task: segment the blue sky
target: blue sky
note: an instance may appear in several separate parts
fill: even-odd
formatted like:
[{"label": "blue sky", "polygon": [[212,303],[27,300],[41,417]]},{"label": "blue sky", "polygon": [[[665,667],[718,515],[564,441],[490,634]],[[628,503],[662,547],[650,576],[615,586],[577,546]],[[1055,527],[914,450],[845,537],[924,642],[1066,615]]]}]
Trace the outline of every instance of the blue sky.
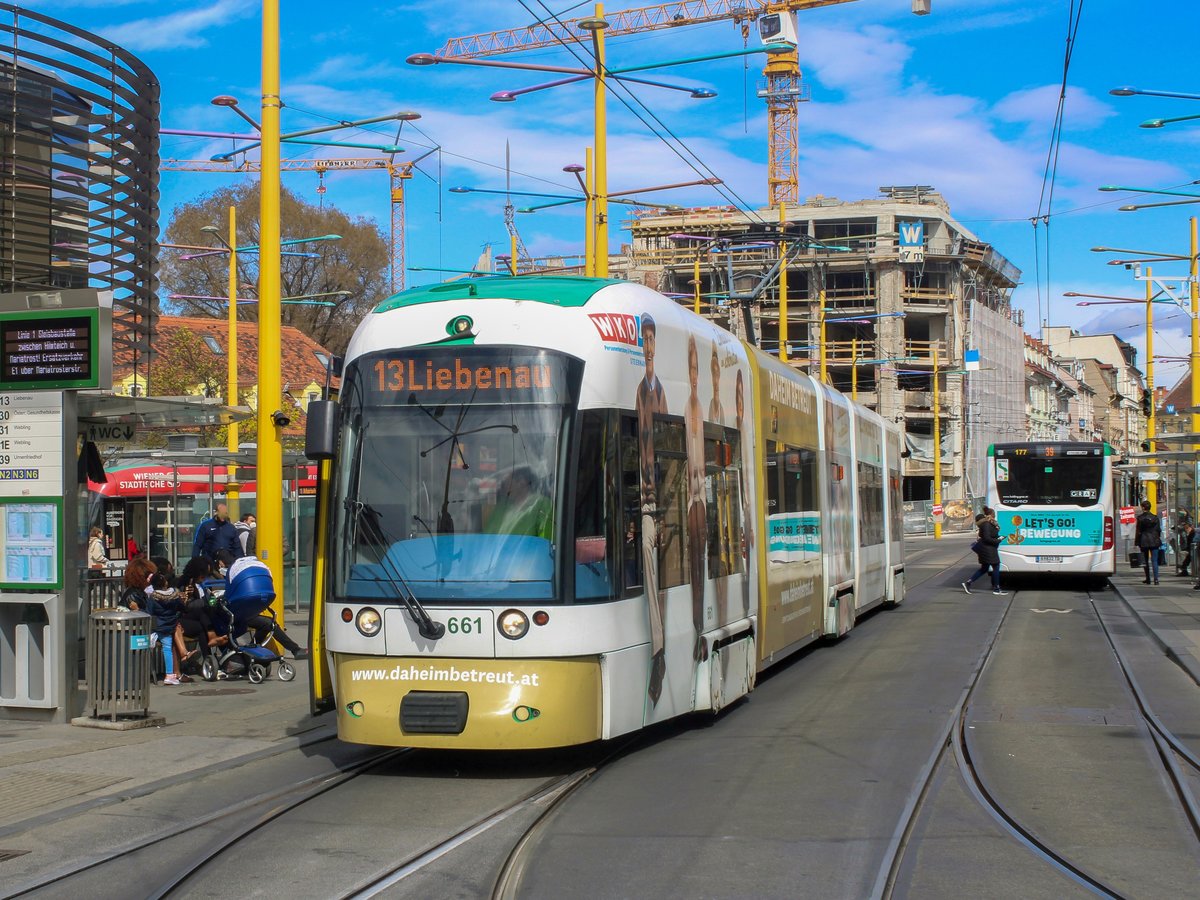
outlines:
[{"label": "blue sky", "polygon": [[[1137,127],[1144,119],[1200,114],[1197,101],[1108,95],[1113,86],[1200,94],[1200,84],[1188,75],[1200,11],[1188,0],[1160,0],[1148,14],[1126,0],[932,0],[932,15],[912,16],[909,0],[861,0],[798,13],[800,64],[813,96],[799,111],[800,193],[852,200],[874,197],[880,184],[929,184],[944,193],[955,216],[1024,271],[1015,299],[1033,335],[1044,318],[1088,332],[1111,331],[1144,346],[1144,306],[1076,307],[1063,291],[1143,297],[1144,285],[1088,248],[1098,245],[1186,253],[1193,205],[1119,212],[1119,205],[1172,198],[1098,193],[1105,183],[1181,191],[1200,174],[1192,163],[1200,143],[1200,120],[1152,130]],[[477,0],[471,3],[282,0],[281,44],[285,131],[411,109],[423,117],[399,134],[408,159],[439,146],[408,185],[408,265],[468,269],[488,242],[507,253],[501,196],[448,194],[455,185],[503,189],[506,142],[510,146],[513,190],[556,192],[574,186],[561,167],[579,162],[592,139],[592,95],[586,83],[540,92],[506,104],[489,102],[491,93],[545,81],[540,73],[444,66],[417,68],[404,63],[409,54],[436,51],[450,38],[529,24],[550,11],[565,18],[589,15],[594,5],[544,7],[531,0]],[[25,5],[110,38],[141,57],[162,81],[162,126],[215,131],[244,131],[237,116],[208,102],[217,94],[233,94],[255,118],[260,104],[260,8],[257,0],[27,0]],[[762,58],[754,55],[663,70],[650,77],[718,91],[718,98],[702,101],[649,86],[635,89],[640,101],[734,194],[754,208],[766,202],[766,112],[756,94]],[[609,190],[686,181],[700,176],[617,100],[609,100]],[[622,67],[741,49],[739,27],[727,21],[613,38],[607,42],[609,66]],[[523,240],[534,255],[582,252],[582,214],[578,208],[517,216]],[[352,213],[388,223],[387,177],[379,172],[328,175],[325,201]],[[1070,71],[1051,207],[1043,180],[1063,73],[1070,12],[1083,6]],[[163,173],[163,225],[173,207],[221,185],[226,175]],[[1187,317],[1159,306],[1155,353],[1185,356],[1189,347]],[[163,157],[202,158],[229,148],[227,142],[163,136]],[[579,64],[564,50],[543,50],[504,58],[567,67]],[[727,204],[711,187],[673,192],[671,202],[693,205]],[[288,188],[316,201],[316,174],[285,175]],[[389,145],[396,133],[386,124],[342,139]],[[1179,369],[1162,362],[1155,380],[1171,384]],[[1030,224],[1039,212],[1051,212],[1050,226]],[[410,285],[436,279],[427,273],[409,273]],[[608,3],[608,13],[643,4]],[[1155,273],[1183,274],[1179,265]]]}]

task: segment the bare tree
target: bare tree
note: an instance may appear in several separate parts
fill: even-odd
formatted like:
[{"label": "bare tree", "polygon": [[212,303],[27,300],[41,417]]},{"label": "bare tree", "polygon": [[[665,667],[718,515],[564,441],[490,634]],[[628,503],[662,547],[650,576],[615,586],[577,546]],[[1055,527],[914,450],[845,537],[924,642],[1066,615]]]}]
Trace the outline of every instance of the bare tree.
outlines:
[{"label": "bare tree", "polygon": [[[281,239],[289,240],[337,233],[342,240],[309,243],[286,249],[312,255],[286,255],[281,258],[281,291],[283,297],[305,297],[317,294],[329,295],[314,299],[333,302],[333,307],[283,304],[281,323],[294,326],[337,354],[343,353],[356,325],[371,308],[388,295],[388,245],[374,220],[350,216],[333,207],[318,207],[283,189],[281,193]],[[256,182],[214,191],[176,209],[165,232],[165,243],[221,247],[218,240],[201,229],[215,225],[226,239],[229,206],[237,207],[237,247],[259,245],[259,186]],[[160,280],[170,294],[225,298],[228,293],[228,256],[223,254],[183,260],[184,252],[167,249],[161,253]],[[225,300],[170,299],[169,308],[186,316],[227,317]],[[259,270],[258,253],[238,254],[239,297],[258,298]],[[258,321],[257,303],[239,305],[238,320]]]}]

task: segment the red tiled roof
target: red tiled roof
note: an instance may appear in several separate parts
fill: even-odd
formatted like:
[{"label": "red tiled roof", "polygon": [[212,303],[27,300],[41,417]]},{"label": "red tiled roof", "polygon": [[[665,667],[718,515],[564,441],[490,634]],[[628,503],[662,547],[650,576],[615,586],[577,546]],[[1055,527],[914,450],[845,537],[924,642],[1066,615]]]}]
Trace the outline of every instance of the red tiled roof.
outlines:
[{"label": "red tiled roof", "polygon": [[[281,381],[293,390],[301,389],[313,382],[323,386],[327,370],[317,357],[318,352],[328,359],[333,354],[294,326],[283,325],[281,329]],[[228,322],[224,319],[200,317],[176,317],[162,316],[155,322],[155,342],[160,341],[172,331],[186,328],[201,338],[212,337],[220,348],[219,359],[224,362],[228,346]],[[237,326],[238,385],[251,386],[257,383],[258,347],[258,325],[254,322],[238,321]],[[113,345],[113,378],[120,379],[132,374],[132,350],[127,347]],[[114,318],[114,331],[119,332],[121,327],[119,319]]]}]

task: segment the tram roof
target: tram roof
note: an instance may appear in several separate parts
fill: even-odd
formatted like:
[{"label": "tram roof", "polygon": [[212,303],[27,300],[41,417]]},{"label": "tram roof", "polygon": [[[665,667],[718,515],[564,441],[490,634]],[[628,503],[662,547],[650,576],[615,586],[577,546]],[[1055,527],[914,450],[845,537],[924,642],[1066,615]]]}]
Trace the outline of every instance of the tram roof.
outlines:
[{"label": "tram roof", "polygon": [[608,286],[632,284],[625,280],[592,278],[577,276],[488,276],[413,288],[394,295],[384,300],[373,310],[376,314],[400,308],[441,301],[463,299],[503,299],[536,301],[562,307],[577,307],[585,305],[596,293]]}]

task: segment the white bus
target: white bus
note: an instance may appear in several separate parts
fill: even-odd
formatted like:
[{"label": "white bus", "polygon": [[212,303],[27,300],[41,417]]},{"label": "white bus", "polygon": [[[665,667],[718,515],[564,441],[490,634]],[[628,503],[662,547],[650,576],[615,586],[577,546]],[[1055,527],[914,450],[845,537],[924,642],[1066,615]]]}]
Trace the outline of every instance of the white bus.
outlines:
[{"label": "white bus", "polygon": [[999,552],[1002,569],[1016,573],[1027,572],[1111,575],[1114,571],[1114,499],[1111,446],[1106,443],[1070,442],[1024,442],[990,445],[988,452],[988,505],[995,510],[1001,538]]}]

